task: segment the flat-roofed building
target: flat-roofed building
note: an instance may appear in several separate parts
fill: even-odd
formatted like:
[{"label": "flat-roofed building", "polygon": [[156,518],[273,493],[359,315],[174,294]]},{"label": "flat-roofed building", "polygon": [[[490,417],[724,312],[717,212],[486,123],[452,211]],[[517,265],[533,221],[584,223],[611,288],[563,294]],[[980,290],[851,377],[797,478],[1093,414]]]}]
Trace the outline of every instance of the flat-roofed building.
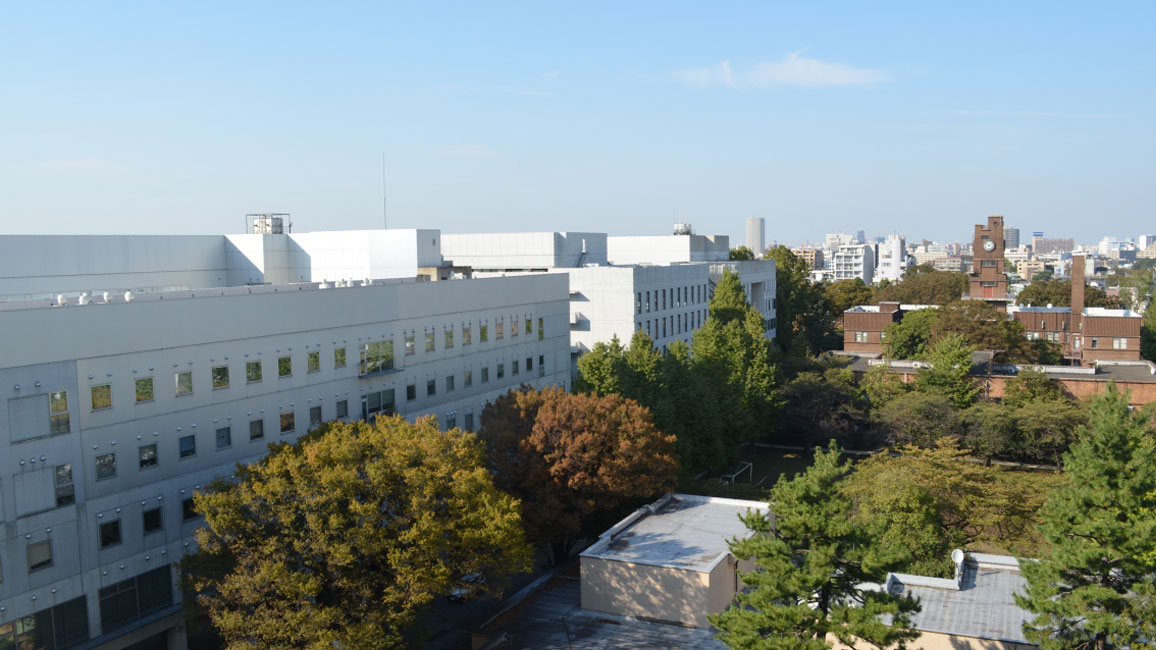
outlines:
[{"label": "flat-roofed building", "polygon": [[824,267],[824,253],[822,249],[808,246],[802,246],[791,249],[792,253],[804,260],[808,265],[811,270],[822,270]]},{"label": "flat-roofed building", "polygon": [[907,313],[923,309],[933,309],[938,307],[931,305],[906,304],[885,301],[877,305],[865,305],[852,307],[843,313],[844,333],[843,350],[865,356],[882,355],[884,350],[883,344],[885,328],[892,324],[900,322]]},{"label": "flat-roofed building", "polygon": [[840,245],[834,252],[831,267],[834,281],[853,279],[859,279],[869,286],[874,280],[874,251],[872,246],[864,244]]}]

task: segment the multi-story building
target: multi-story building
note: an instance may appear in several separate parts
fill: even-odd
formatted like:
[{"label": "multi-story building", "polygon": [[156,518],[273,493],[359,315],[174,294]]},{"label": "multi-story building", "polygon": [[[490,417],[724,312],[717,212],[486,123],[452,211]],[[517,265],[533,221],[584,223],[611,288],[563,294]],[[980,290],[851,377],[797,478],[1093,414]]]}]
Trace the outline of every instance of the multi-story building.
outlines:
[{"label": "multi-story building", "polygon": [[840,245],[836,250],[831,266],[834,281],[857,278],[869,285],[874,281],[874,254],[872,246],[864,244]]},{"label": "multi-story building", "polygon": [[939,258],[932,260],[930,264],[936,271],[953,272],[963,272],[971,267],[972,261],[970,256],[953,255],[945,257]]},{"label": "multi-story building", "polygon": [[[264,455],[268,442],[291,441],[327,420],[366,418],[393,411],[410,418],[434,414],[442,427],[476,428],[483,404],[519,384],[569,386],[568,280],[557,275],[423,282],[417,278],[328,283],[275,284],[141,292],[141,287],[213,283],[228,266],[205,266],[198,256],[217,261],[212,238],[191,238],[185,248],[176,238],[161,242],[165,253],[146,260],[81,260],[74,274],[55,278],[28,274],[16,282],[8,273],[5,294],[50,293],[58,297],[0,302],[0,329],[8,340],[0,365],[0,647],[137,647],[185,648],[177,567],[182,556],[196,548],[192,534],[201,522],[190,500],[197,489]],[[134,291],[71,298],[69,291],[119,285]],[[290,258],[277,272],[310,268]],[[373,264],[391,252],[375,247],[368,258]],[[93,238],[88,244],[97,249],[117,240]],[[273,264],[260,270],[267,279]],[[0,237],[0,248],[13,249]]]},{"label": "multi-story building", "polygon": [[880,281],[884,279],[894,282],[900,281],[908,265],[908,256],[906,250],[906,245],[903,237],[898,235],[890,235],[877,245],[878,253],[876,257],[876,270],[874,274],[875,281]]},{"label": "multi-story building", "polygon": [[1036,260],[1025,260],[1017,264],[1016,271],[1025,281],[1030,282],[1035,275],[1047,270],[1047,264],[1042,260]]},{"label": "multi-story building", "polygon": [[844,333],[844,350],[866,356],[883,354],[884,331],[887,326],[901,321],[904,315],[913,311],[938,307],[930,305],[903,304],[885,301],[877,305],[860,305],[847,310],[843,313]]},{"label": "multi-story building", "polygon": [[1075,243],[1073,238],[1048,238],[1044,237],[1042,232],[1033,233],[1032,244],[1033,253],[1037,255],[1049,253],[1071,253],[1075,248]]},{"label": "multi-story building", "polygon": [[607,236],[607,261],[614,265],[647,264],[671,264],[676,263],[728,261],[730,249],[729,237],[724,235],[698,235],[693,233],[689,224],[675,224],[675,234],[651,236]]},{"label": "multi-story building", "polygon": [[757,257],[761,257],[766,251],[765,242],[765,219],[761,217],[748,217],[746,220],[746,245]]},{"label": "multi-story building", "polygon": [[1004,246],[1005,250],[1010,250],[1018,248],[1020,245],[1020,232],[1019,228],[1005,227],[1004,232]]},{"label": "multi-story building", "polygon": [[974,233],[972,269],[969,278],[969,296],[974,299],[989,299],[1002,300],[1007,298],[1007,277],[1005,268],[1003,216],[989,216],[986,225],[976,224]]},{"label": "multi-story building", "polygon": [[821,270],[825,267],[824,260],[824,254],[822,249],[803,245],[792,249],[792,253],[805,261],[811,270]]}]

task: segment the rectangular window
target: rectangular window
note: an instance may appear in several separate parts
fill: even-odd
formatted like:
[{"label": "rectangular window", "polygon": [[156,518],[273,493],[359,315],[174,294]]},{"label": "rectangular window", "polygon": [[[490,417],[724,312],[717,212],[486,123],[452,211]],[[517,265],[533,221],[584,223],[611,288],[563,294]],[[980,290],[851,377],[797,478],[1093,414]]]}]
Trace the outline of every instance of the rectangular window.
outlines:
[{"label": "rectangular window", "polygon": [[75,501],[75,488],[72,475],[71,464],[63,464],[55,467],[55,495],[57,507],[73,504]]},{"label": "rectangular window", "polygon": [[93,411],[110,408],[112,408],[111,385],[105,384],[103,385],[95,385],[90,388],[91,393],[92,407]]},{"label": "rectangular window", "polygon": [[181,501],[182,511],[182,519],[186,522],[198,518],[200,514],[195,510],[194,499],[191,497],[186,497]]},{"label": "rectangular window", "polygon": [[416,400],[416,384],[410,384],[406,386],[406,397],[407,401],[412,401]]},{"label": "rectangular window", "polygon": [[479,324],[480,342],[488,342],[488,323],[483,323]]},{"label": "rectangular window", "polygon": [[538,371],[539,377],[545,377],[545,372],[544,355],[539,355],[538,360]]},{"label": "rectangular window", "polygon": [[150,444],[138,447],[138,461],[140,469],[156,466],[158,463],[158,449],[157,444]]},{"label": "rectangular window", "polygon": [[487,383],[489,380],[489,367],[487,366],[481,368],[481,383]]},{"label": "rectangular window", "polygon": [[119,520],[114,520],[101,523],[99,527],[100,543],[100,548],[102,549],[121,543],[121,529]]},{"label": "rectangular window", "polygon": [[137,403],[146,402],[154,400],[154,386],[152,377],[148,377],[135,380],[135,397]]},{"label": "rectangular window", "polygon": [[463,323],[461,327],[462,329],[462,346],[471,345],[472,341],[472,325],[470,324]]},{"label": "rectangular window", "polygon": [[519,336],[519,319],[516,317],[512,317],[510,331],[511,329],[511,337]]},{"label": "rectangular window", "polygon": [[26,552],[29,572],[31,572],[52,566],[53,562],[51,539],[38,542],[32,543],[27,546]]},{"label": "rectangular window", "polygon": [[424,352],[431,352],[435,351],[435,334],[433,330],[426,330],[424,334],[425,340],[425,345]]},{"label": "rectangular window", "polygon": [[142,518],[143,530],[145,535],[163,530],[163,512],[161,507],[147,509],[142,512]]},{"label": "rectangular window", "polygon": [[342,368],[346,367],[346,348],[342,347],[334,349],[334,368]]},{"label": "rectangular window", "polygon": [[1098,349],[1098,338],[1096,337],[1092,337],[1091,342],[1091,348],[1094,349]]},{"label": "rectangular window", "polygon": [[447,413],[446,422],[446,426],[447,430],[453,429],[457,427],[456,413],[455,411],[451,411]]},{"label": "rectangular window", "polygon": [[212,387],[215,389],[228,388],[230,384],[230,374],[228,366],[212,367]]},{"label": "rectangular window", "polygon": [[996,267],[996,260],[990,260],[984,259],[986,260],[981,260],[981,267],[987,267],[992,268]]},{"label": "rectangular window", "polygon": [[415,331],[411,331],[404,333],[405,356],[411,356],[416,353],[415,344]]},{"label": "rectangular window", "polygon": [[70,422],[68,408],[67,391],[57,391],[49,394],[49,426],[51,434],[69,433],[70,429]]},{"label": "rectangular window", "polygon": [[444,348],[449,349],[454,347],[454,331],[452,326],[447,326],[444,331]]},{"label": "rectangular window", "polygon": [[868,342],[868,333],[865,331],[855,331],[855,341],[859,343],[864,343]]},{"label": "rectangular window", "polygon": [[172,605],[172,584],[171,569],[166,565],[137,576],[100,589],[98,593],[100,606],[102,632],[108,632],[136,621],[152,613],[163,609]]},{"label": "rectangular window", "polygon": [[283,356],[278,358],[278,376],[281,378],[292,376],[292,360],[291,356]]},{"label": "rectangular window", "polygon": [[436,395],[436,379],[431,379],[427,381],[427,386],[426,393],[427,397],[430,396]]},{"label": "rectangular window", "polygon": [[260,439],[264,437],[264,419],[259,420],[253,420],[249,422],[249,435],[251,441]]},{"label": "rectangular window", "polygon": [[336,416],[339,420],[348,417],[348,400],[339,400],[336,404]]},{"label": "rectangular window", "polygon": [[495,338],[496,340],[500,340],[504,338],[504,319],[499,319],[496,321]]},{"label": "rectangular window", "polygon": [[307,373],[319,372],[320,368],[320,351],[307,352]]},{"label": "rectangular window", "polygon": [[472,431],[474,428],[474,416],[472,412],[467,412],[464,417],[465,421],[465,429]]},{"label": "rectangular window", "polygon": [[527,357],[525,361],[525,365],[527,372],[532,371],[533,367],[533,358],[531,357]]},{"label": "rectangular window", "polygon": [[639,291],[636,296],[636,314],[642,314],[642,295]]},{"label": "rectangular window", "polygon": [[248,383],[256,383],[262,381],[262,361],[246,362],[246,379]]},{"label": "rectangular window", "polygon": [[519,373],[520,362],[516,359],[512,360],[511,375],[518,375]]},{"label": "rectangular window", "polygon": [[115,453],[108,453],[95,456],[95,469],[96,479],[99,480],[115,477],[117,474]]},{"label": "rectangular window", "polygon": [[225,449],[231,447],[231,427],[225,427],[216,429],[215,434],[215,439],[216,449]]},{"label": "rectangular window", "polygon": [[289,433],[295,430],[295,412],[280,413],[280,433]]},{"label": "rectangular window", "polygon": [[1118,337],[1113,339],[1113,349],[1122,350],[1127,350],[1127,338],[1120,338]]},{"label": "rectangular window", "polygon": [[451,392],[455,390],[455,375],[448,375],[445,380],[446,388],[446,392]]},{"label": "rectangular window", "polygon": [[544,335],[543,318],[539,317],[538,320],[538,340],[544,340]]},{"label": "rectangular window", "polygon": [[178,396],[188,395],[193,393],[193,377],[191,371],[181,372],[175,373],[175,395]]},{"label": "rectangular window", "polygon": [[648,290],[645,294],[645,310],[648,314],[651,310],[651,304],[650,291]]},{"label": "rectangular window", "polygon": [[182,459],[195,456],[196,454],[196,440],[195,435],[187,435],[179,438],[179,457]]},{"label": "rectangular window", "polygon": [[463,384],[466,389],[472,386],[472,369],[465,369],[463,372]]},{"label": "rectangular window", "polygon": [[496,367],[496,376],[499,380],[504,378],[504,373],[505,369],[504,362],[499,362]]},{"label": "rectangular window", "polygon": [[528,335],[532,334],[532,330],[533,320],[531,317],[526,317],[525,322],[525,333]]},{"label": "rectangular window", "polygon": [[309,412],[309,424],[310,430],[320,426],[322,423],[322,407],[320,405],[316,406],[310,407]]},{"label": "rectangular window", "polygon": [[367,343],[360,345],[360,356],[359,375],[364,376],[394,370],[393,344],[392,340],[377,342]]}]

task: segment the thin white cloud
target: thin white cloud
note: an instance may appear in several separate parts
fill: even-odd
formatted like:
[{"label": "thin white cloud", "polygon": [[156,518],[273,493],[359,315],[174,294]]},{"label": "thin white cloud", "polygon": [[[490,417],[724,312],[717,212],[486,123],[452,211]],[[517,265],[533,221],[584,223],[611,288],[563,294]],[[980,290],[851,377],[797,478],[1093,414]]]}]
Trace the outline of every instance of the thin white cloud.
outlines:
[{"label": "thin white cloud", "polygon": [[455,145],[442,150],[441,153],[443,156],[464,158],[476,158],[495,157],[498,153],[482,145]]},{"label": "thin white cloud", "polygon": [[805,56],[802,51],[791,53],[781,61],[758,63],[747,69],[734,69],[729,61],[725,60],[716,65],[678,70],[673,75],[688,85],[701,86],[724,86],[739,89],[784,86],[808,87],[863,86],[890,81],[891,77],[885,70],[857,67],[844,64],[827,62]]},{"label": "thin white cloud", "polygon": [[546,80],[552,80],[556,79],[560,76],[561,72],[558,70],[553,70],[547,72],[542,75],[542,78]]}]

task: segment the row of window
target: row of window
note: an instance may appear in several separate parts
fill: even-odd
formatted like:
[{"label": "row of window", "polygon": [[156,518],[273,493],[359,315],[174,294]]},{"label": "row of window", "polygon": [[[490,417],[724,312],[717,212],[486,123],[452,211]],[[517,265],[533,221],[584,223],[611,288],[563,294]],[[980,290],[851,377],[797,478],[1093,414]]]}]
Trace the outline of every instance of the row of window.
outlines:
[{"label": "row of window", "polygon": [[[513,359],[510,364],[510,372],[511,376],[518,376],[522,371],[523,367],[527,373],[534,371],[534,360],[532,356],[527,356],[524,361],[524,367],[520,359]],[[455,391],[457,386],[456,374],[449,374],[443,379],[444,392],[449,393]],[[438,392],[438,380],[434,378],[426,381],[424,396],[429,397],[436,396]],[[462,382],[463,388],[473,387],[473,368],[462,370]],[[406,401],[415,401],[418,396],[418,383],[406,385]],[[490,368],[487,364],[479,369],[479,383],[486,383],[490,381]],[[500,380],[506,378],[506,362],[498,362],[495,367],[496,379]],[[542,378],[545,374],[544,355],[538,355],[538,376]]]},{"label": "row of window", "polygon": [[[366,376],[395,370],[393,338],[377,342],[368,342],[360,345],[359,376]],[[510,337],[516,337],[522,331],[528,336],[534,333],[534,318],[524,317],[524,331],[520,329],[521,318],[512,317],[509,322]],[[404,356],[412,356],[416,354],[416,330],[404,330],[403,335]],[[437,335],[436,328],[426,328],[423,333],[424,337],[424,352],[437,352]],[[455,325],[449,324],[442,327],[443,350],[455,348]],[[473,323],[462,322],[460,326],[461,336],[460,340],[463,347],[473,345]],[[495,320],[494,336],[497,341],[506,337],[506,322],[503,317]],[[489,341],[490,332],[488,319],[478,322],[479,341],[484,343]],[[538,340],[544,340],[544,318],[537,318],[537,332]]]},{"label": "row of window", "polygon": [[640,320],[636,322],[637,329],[646,331],[647,335],[654,339],[664,338],[668,336],[676,336],[692,332],[701,326],[706,317],[706,310],[697,310],[692,312],[667,316],[653,320],[653,327],[651,320]]},{"label": "row of window", "polygon": [[701,304],[709,301],[709,291],[706,284],[660,289],[650,291],[636,292],[636,314],[648,313],[652,311],[658,311],[670,308],[677,308],[692,304]]}]

